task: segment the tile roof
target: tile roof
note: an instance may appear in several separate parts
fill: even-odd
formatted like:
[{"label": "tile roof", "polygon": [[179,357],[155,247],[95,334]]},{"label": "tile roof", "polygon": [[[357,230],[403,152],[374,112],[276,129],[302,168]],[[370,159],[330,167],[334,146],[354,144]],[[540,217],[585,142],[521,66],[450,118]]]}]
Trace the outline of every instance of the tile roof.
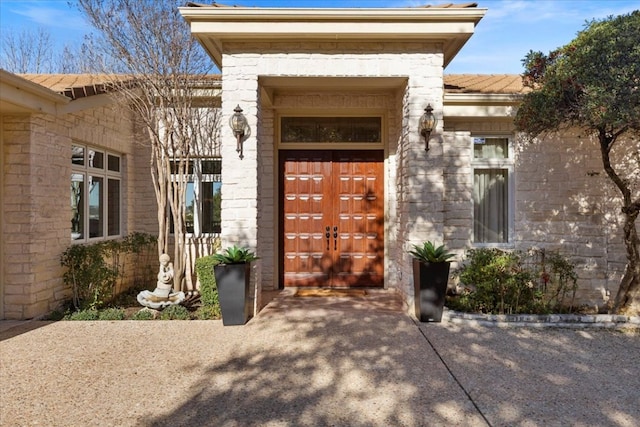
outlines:
[{"label": "tile roof", "polygon": [[[446,93],[469,93],[492,94],[525,94],[527,90],[522,83],[522,76],[515,74],[449,74],[444,76],[444,88]],[[20,77],[74,99],[105,93],[105,85],[112,80],[113,76],[101,74],[20,74]],[[221,75],[210,75],[205,79],[209,82],[220,82]]]},{"label": "tile roof", "polygon": [[62,94],[70,98],[75,99],[105,93],[105,84],[109,82],[112,76],[104,75],[82,74],[19,74],[20,77],[45,87]]},{"label": "tile roof", "polygon": [[511,94],[523,94],[529,90],[523,86],[521,75],[515,74],[452,74],[444,76],[445,93],[452,93]]},{"label": "tile roof", "polygon": [[473,8],[478,6],[478,3],[472,2],[469,2],[465,3],[448,3],[436,5],[430,5],[416,6],[416,8]]},{"label": "tile roof", "polygon": [[[81,98],[106,93],[106,86],[116,78],[122,80],[123,82],[136,80],[132,76],[126,75],[90,74],[18,74],[20,77],[64,95],[72,99]],[[208,75],[203,80],[200,76],[201,81],[212,82],[218,82],[222,79],[220,75]]]}]

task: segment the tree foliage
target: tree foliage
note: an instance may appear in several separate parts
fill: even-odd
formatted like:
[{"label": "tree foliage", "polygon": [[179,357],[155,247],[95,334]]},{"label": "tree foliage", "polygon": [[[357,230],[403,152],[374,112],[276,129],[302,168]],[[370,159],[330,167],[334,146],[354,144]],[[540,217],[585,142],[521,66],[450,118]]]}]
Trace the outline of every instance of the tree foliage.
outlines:
[{"label": "tree foliage", "polygon": [[90,42],[93,47],[93,63],[97,71],[110,78],[109,85],[118,105],[131,111],[137,123],[142,125],[147,134],[151,153],[150,169],[157,202],[157,216],[159,228],[158,253],[168,253],[170,242],[170,226],[173,222],[174,270],[174,289],[179,290],[183,287],[186,258],[185,195],[193,158],[217,151],[213,146],[218,139],[217,111],[211,103],[217,87],[217,81],[208,75],[213,65],[203,49],[191,35],[188,26],[178,12],[180,2],[173,0],[160,0],[151,2],[132,0],[78,0],[78,8],[96,30]]},{"label": "tree foliage", "polygon": [[524,84],[532,90],[525,95],[515,120],[516,127],[531,137],[572,127],[578,127],[597,137],[605,172],[622,196],[621,210],[624,216],[623,230],[628,262],[615,302],[615,310],[623,309],[640,290],[640,242],[635,222],[640,212],[640,195],[631,183],[633,174],[640,168],[639,164],[624,168],[618,166],[611,160],[612,150],[615,144],[626,144],[631,149],[640,150],[638,139],[640,135],[640,10],[628,14],[589,22],[572,42],[547,54],[530,51],[523,60],[525,71],[523,75]]}]

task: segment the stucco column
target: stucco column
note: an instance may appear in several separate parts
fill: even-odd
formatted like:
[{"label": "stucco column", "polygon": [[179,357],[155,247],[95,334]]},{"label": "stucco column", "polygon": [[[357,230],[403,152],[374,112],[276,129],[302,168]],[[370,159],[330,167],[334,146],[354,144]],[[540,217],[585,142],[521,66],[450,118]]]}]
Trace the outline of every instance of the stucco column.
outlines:
[{"label": "stucco column", "polygon": [[[222,94],[222,116],[221,143],[222,165],[221,210],[221,236],[223,249],[229,246],[236,245],[258,251],[258,151],[257,146],[258,124],[258,80],[254,63],[247,63],[246,55],[223,55]],[[243,158],[236,150],[236,139],[228,123],[236,106],[240,106],[251,130],[243,139]],[[261,262],[253,262],[252,277],[252,293],[254,297],[254,315],[261,304]]]}]

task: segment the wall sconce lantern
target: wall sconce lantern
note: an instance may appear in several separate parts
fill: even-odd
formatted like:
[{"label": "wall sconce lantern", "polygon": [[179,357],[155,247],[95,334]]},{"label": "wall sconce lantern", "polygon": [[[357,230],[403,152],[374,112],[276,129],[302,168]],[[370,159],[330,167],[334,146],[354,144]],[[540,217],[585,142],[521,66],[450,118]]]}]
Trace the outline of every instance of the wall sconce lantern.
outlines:
[{"label": "wall sconce lantern", "polygon": [[237,140],[237,146],[236,150],[239,154],[240,159],[244,158],[243,157],[243,139],[249,131],[248,123],[246,117],[242,113],[243,110],[238,105],[234,110],[235,113],[230,117],[229,124]]},{"label": "wall sconce lantern", "polygon": [[429,103],[425,109],[425,113],[421,117],[419,123],[419,128],[420,134],[424,137],[425,141],[425,151],[429,151],[429,140],[431,132],[436,128],[437,124],[437,118],[432,114],[433,109]]}]

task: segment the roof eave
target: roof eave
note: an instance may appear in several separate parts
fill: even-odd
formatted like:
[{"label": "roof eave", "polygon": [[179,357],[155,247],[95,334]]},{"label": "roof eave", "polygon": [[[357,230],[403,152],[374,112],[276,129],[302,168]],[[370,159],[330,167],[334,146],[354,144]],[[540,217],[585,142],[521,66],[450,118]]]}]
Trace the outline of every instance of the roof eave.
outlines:
[{"label": "roof eave", "polygon": [[444,105],[463,104],[517,104],[521,102],[524,95],[516,93],[476,93],[478,92],[470,93],[446,93],[445,90],[444,99]]},{"label": "roof eave", "polygon": [[248,21],[248,20],[269,21],[296,20],[354,21],[389,20],[405,20],[410,21],[427,19],[432,20],[436,19],[440,20],[459,21],[463,18],[470,21],[479,22],[486,12],[486,8],[357,8],[258,8],[230,7],[226,8],[218,7],[180,7],[179,10],[182,16],[189,22],[200,20],[209,20],[213,17],[223,20]]},{"label": "roof eave", "polygon": [[29,81],[14,74],[0,69],[0,108],[0,113],[43,113],[56,114],[59,106],[68,104],[71,100],[65,96],[57,93],[45,87]]},{"label": "roof eave", "polygon": [[445,8],[351,9],[306,9],[254,8],[184,7],[179,9],[183,17],[190,25],[192,34],[200,41],[219,68],[222,68],[222,55],[224,42],[232,40],[239,41],[264,40],[354,40],[387,41],[391,40],[408,41],[425,40],[443,44],[444,62],[445,67],[452,60],[474,32],[475,28],[488,9],[469,8],[449,9]]},{"label": "roof eave", "polygon": [[494,120],[512,120],[522,99],[522,94],[488,93],[445,93],[444,97],[443,114],[445,120],[467,120],[471,118],[482,118]]}]

